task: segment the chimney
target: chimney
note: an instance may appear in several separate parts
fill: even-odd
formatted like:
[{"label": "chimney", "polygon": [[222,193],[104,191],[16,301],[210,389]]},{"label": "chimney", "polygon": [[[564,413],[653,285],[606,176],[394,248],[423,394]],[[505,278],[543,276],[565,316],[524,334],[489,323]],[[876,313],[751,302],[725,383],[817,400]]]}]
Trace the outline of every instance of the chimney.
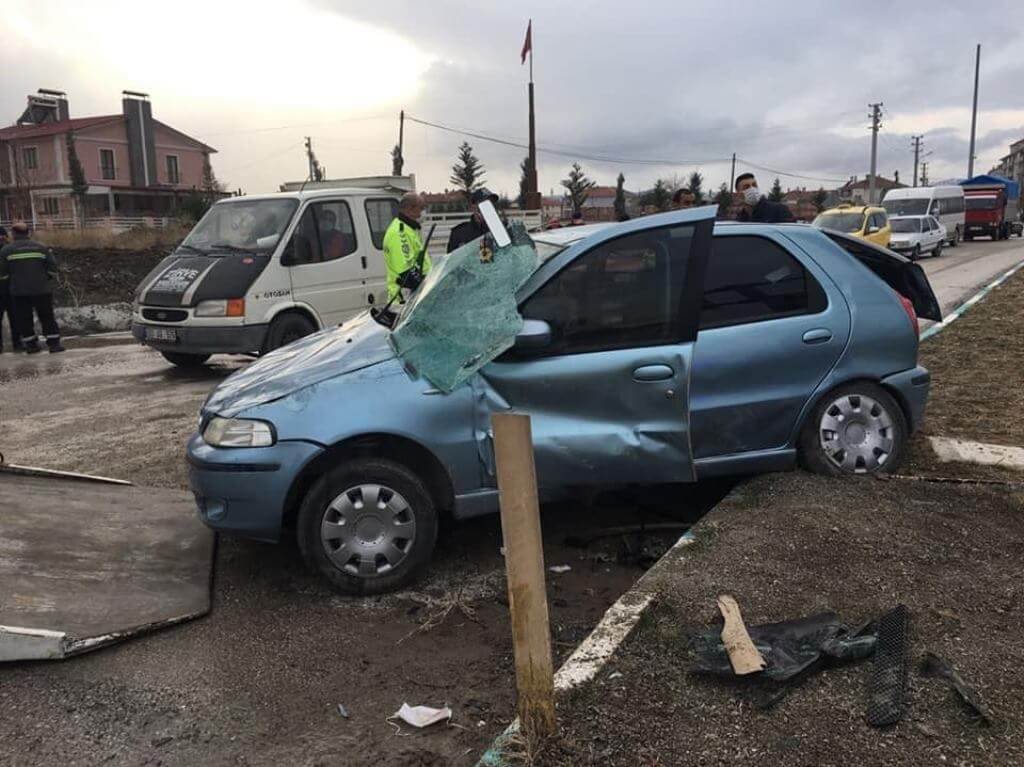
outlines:
[{"label": "chimney", "polygon": [[69,110],[66,95],[63,91],[39,88],[36,95],[27,95],[27,107],[17,122],[18,125],[35,125],[67,121],[69,117]]},{"label": "chimney", "polygon": [[122,106],[128,142],[131,185],[138,187],[149,187],[157,184],[157,169],[151,105],[148,94],[125,90],[123,92]]}]

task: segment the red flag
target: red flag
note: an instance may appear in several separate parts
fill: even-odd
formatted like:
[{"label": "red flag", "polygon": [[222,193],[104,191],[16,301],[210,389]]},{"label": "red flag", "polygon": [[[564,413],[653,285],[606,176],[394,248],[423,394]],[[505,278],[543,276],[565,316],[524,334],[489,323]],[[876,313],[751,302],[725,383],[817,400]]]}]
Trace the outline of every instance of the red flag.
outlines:
[{"label": "red flag", "polygon": [[521,53],[521,64],[525,64],[526,58],[528,53],[532,52],[532,20],[529,20],[528,26],[525,39]]}]

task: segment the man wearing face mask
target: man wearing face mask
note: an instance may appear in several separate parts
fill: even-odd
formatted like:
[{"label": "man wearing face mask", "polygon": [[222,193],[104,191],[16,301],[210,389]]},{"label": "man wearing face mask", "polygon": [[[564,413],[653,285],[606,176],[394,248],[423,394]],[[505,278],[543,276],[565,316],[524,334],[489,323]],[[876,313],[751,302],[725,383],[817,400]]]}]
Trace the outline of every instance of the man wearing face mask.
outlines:
[{"label": "man wearing face mask", "polygon": [[754,173],[743,173],[735,179],[735,189],[742,197],[742,206],[737,217],[737,221],[768,223],[783,223],[795,221],[787,205],[768,200],[758,187]]}]

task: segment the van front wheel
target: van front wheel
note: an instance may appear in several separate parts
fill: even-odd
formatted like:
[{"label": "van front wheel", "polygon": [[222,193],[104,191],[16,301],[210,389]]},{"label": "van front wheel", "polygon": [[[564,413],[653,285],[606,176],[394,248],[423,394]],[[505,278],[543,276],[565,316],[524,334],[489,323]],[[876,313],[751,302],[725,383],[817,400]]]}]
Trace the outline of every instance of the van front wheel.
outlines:
[{"label": "van front wheel", "polygon": [[267,333],[266,339],[261,353],[264,354],[291,343],[314,332],[316,328],[312,322],[304,315],[292,312],[288,312],[279,316],[273,320]]}]

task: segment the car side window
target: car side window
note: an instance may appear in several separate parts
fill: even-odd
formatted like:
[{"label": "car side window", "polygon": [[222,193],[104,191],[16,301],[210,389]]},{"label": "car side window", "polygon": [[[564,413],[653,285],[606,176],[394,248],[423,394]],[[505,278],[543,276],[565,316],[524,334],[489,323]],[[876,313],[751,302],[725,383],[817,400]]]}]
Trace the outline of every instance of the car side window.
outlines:
[{"label": "car side window", "polygon": [[679,310],[695,229],[693,224],[650,230],[623,236],[598,246],[579,256],[530,297],[521,307],[521,313],[527,319],[547,321],[552,328],[552,342],[544,354],[561,355],[633,347],[651,346],[679,341],[682,336]]},{"label": "car side window", "polygon": [[706,271],[700,324],[701,330],[763,321],[824,311],[827,305],[827,298],[822,287],[800,262],[773,241],[759,236],[720,236],[714,238],[712,251]]},{"label": "car side window", "polygon": [[294,253],[290,265],[299,266],[314,263],[319,263],[322,259],[317,223],[314,211],[314,206],[308,206],[304,212],[297,225],[292,238]]},{"label": "car side window", "polygon": [[357,241],[352,218],[348,204],[343,201],[325,201],[311,205],[314,212],[320,244],[321,260],[325,262],[342,258],[357,251]]},{"label": "car side window", "polygon": [[368,199],[365,203],[365,208],[372,240],[374,247],[378,250],[383,250],[383,240],[387,229],[393,219],[398,215],[398,201],[392,198],[382,198],[380,199]]}]

